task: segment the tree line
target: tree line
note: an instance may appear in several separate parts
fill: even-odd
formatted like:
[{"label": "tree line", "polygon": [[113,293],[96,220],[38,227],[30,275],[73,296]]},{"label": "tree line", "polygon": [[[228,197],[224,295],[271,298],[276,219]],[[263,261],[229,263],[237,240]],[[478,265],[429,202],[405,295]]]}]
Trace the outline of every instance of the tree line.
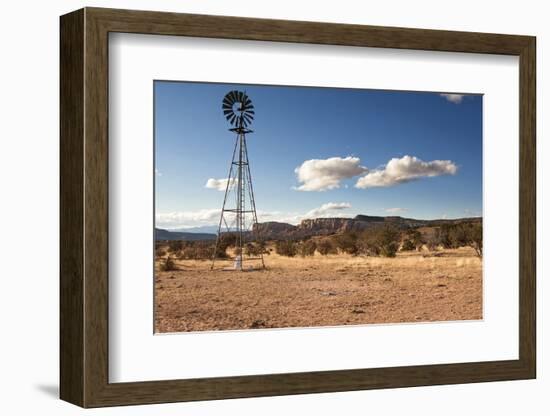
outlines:
[{"label": "tree line", "polygon": [[[472,247],[478,256],[482,258],[483,250],[482,224],[478,222],[451,223],[430,228],[422,232],[416,228],[411,228],[404,231],[390,225],[379,226],[360,232],[348,232],[322,237],[314,237],[302,240],[278,240],[274,242],[274,250],[278,255],[290,257],[304,257],[313,256],[316,252],[322,255],[344,253],[356,256],[362,255],[366,256],[395,257],[399,251],[419,251],[425,248],[432,251],[442,248],[450,249],[462,247]],[[189,241],[173,240],[166,243],[157,242],[156,256],[160,258],[165,256],[188,260],[202,260],[212,258],[215,245],[214,241]],[[220,236],[217,247],[216,258],[228,258],[227,250],[235,247],[235,235],[231,233],[225,233]],[[255,256],[261,254],[270,254],[270,249],[264,241],[246,243],[243,253],[248,256]]]},{"label": "tree line", "polygon": [[297,256],[312,256],[316,251],[322,255],[345,253],[352,255],[358,255],[388,257],[395,257],[398,251],[420,251],[425,247],[432,252],[439,247],[449,249],[464,247],[472,247],[475,251],[477,256],[481,257],[483,252],[482,223],[471,223],[446,224],[429,229],[427,233],[422,233],[416,228],[409,229],[404,232],[390,225],[373,228],[362,232],[348,232],[320,238],[301,241],[276,241],[275,246],[276,252],[280,255],[292,257]]}]

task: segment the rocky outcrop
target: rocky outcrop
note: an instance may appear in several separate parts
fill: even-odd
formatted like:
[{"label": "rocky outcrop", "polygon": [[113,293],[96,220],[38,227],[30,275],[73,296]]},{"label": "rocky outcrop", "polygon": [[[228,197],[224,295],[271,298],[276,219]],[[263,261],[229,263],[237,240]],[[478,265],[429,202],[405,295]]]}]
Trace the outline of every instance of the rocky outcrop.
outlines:
[{"label": "rocky outcrop", "polygon": [[348,218],[318,218],[316,219],[305,219],[296,227],[298,232],[311,235],[328,235],[338,233],[364,230],[369,227],[369,223]]},{"label": "rocky outcrop", "polygon": [[481,221],[481,218],[467,218],[451,220],[421,220],[392,216],[384,217],[378,216],[358,215],[354,218],[326,218],[306,219],[296,226],[291,224],[276,222],[270,222],[260,223],[254,228],[262,239],[277,239],[281,240],[292,239],[301,239],[316,236],[330,235],[347,232],[360,232],[370,228],[389,224],[402,229],[425,226],[438,226],[444,223],[471,222]]},{"label": "rocky outcrop", "polygon": [[264,239],[287,239],[294,238],[293,235],[295,231],[296,226],[286,223],[276,222],[266,222],[262,223],[258,223],[253,229]]}]

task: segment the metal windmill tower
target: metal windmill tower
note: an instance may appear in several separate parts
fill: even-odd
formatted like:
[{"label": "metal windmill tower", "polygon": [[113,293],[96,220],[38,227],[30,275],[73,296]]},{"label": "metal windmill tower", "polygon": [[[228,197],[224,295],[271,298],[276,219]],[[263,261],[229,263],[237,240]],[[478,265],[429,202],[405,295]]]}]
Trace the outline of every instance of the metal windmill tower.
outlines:
[{"label": "metal windmill tower", "polygon": [[249,97],[243,92],[234,90],[227,93],[223,100],[222,105],[223,114],[232,126],[229,130],[236,133],[235,143],[227,180],[215,247],[212,259],[212,270],[216,261],[220,259],[219,252],[225,250],[226,245],[223,240],[232,239],[231,243],[235,247],[234,268],[242,271],[259,267],[264,268],[263,249],[258,239],[257,216],[246,139],[246,135],[254,132],[247,127],[252,123],[254,116],[254,107]]}]

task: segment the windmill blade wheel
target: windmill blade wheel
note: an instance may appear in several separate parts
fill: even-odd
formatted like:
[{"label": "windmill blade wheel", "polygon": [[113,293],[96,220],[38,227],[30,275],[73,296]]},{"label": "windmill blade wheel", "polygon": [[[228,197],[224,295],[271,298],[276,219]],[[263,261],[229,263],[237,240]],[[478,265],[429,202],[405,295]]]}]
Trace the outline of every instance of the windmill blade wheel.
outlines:
[{"label": "windmill blade wheel", "polygon": [[254,107],[250,98],[242,91],[233,90],[226,94],[222,101],[222,110],[225,117],[233,127],[246,127],[250,125],[254,118]]}]

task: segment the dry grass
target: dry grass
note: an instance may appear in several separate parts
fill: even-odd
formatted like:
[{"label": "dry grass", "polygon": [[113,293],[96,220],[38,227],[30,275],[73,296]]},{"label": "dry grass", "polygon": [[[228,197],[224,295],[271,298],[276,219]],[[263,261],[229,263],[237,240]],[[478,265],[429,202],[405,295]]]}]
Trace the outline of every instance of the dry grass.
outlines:
[{"label": "dry grass", "polygon": [[482,264],[470,247],[455,250],[446,250],[435,253],[399,253],[397,258],[354,257],[345,255],[286,258],[273,254],[266,256],[267,270],[243,272],[221,270],[221,263],[215,271],[210,271],[210,261],[175,260],[178,270],[166,272],[156,271],[155,316],[155,332],[171,332],[262,328],[302,327],[359,324],[462,320],[482,319]]}]

